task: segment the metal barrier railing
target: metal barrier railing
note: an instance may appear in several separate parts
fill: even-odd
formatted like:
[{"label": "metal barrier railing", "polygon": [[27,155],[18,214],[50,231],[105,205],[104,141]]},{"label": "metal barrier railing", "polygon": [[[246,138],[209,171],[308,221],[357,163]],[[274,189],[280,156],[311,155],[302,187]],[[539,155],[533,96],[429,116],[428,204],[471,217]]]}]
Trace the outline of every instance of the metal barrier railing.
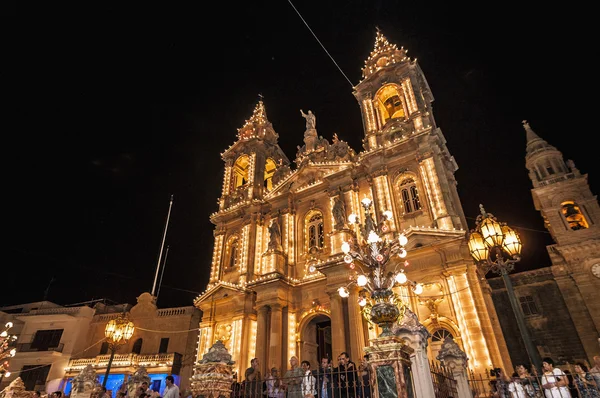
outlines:
[{"label": "metal barrier railing", "polygon": [[451,373],[449,369],[438,363],[432,361],[430,364],[430,370],[435,394],[435,398],[455,398],[458,396],[457,383]]},{"label": "metal barrier railing", "polygon": [[296,371],[292,377],[289,372],[284,373],[284,377],[280,377],[278,372],[274,374],[268,374],[260,380],[235,382],[232,386],[231,398],[252,397],[261,398],[373,398],[373,387],[370,381],[370,370],[359,368],[353,371],[339,371],[334,368],[330,370],[317,369],[305,374],[301,369]]},{"label": "metal barrier railing", "polygon": [[526,373],[519,376],[515,373],[509,375],[491,376],[474,375],[471,371],[469,379],[469,384],[474,398],[542,398],[546,397],[559,398],[600,398],[600,373],[590,372],[585,365],[583,367],[567,363],[551,373],[541,375]]}]

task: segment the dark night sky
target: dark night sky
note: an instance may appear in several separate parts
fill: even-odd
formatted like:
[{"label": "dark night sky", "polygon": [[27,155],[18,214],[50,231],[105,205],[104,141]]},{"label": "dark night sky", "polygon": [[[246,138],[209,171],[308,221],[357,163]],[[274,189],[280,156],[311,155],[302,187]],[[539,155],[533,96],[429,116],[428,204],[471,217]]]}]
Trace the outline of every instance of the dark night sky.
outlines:
[{"label": "dark night sky", "polygon": [[[358,152],[363,134],[360,111],[349,84],[286,0],[257,2],[195,2],[196,6],[134,4],[82,3],[19,10],[11,22],[4,50],[5,104],[10,128],[4,129],[7,185],[6,198],[8,261],[4,262],[11,294],[2,294],[0,305],[40,300],[53,277],[48,299],[63,304],[101,298],[134,303],[137,295],[151,289],[171,194],[175,195],[166,243],[170,248],[158,306],[189,305],[207,283],[213,240],[209,215],[216,210],[224,172],[220,153],[234,142],[237,130],[250,117],[260,92],[283,149],[292,161],[303,138],[304,122],[298,109],[314,111],[319,134],[330,140],[335,131]],[[520,121],[527,118],[536,133],[563,152],[589,178],[593,193],[600,191],[599,174],[592,160],[598,151],[583,139],[596,135],[591,129],[598,102],[589,97],[598,90],[593,14],[579,8],[527,9],[525,5],[487,4],[485,9],[448,2],[436,8],[431,2],[297,0],[293,3],[353,84],[359,83],[361,68],[373,47],[376,25],[392,43],[408,48],[408,55],[417,58],[434,94],[434,115],[459,166],[456,176],[463,207],[472,229],[479,204],[521,232],[525,255],[518,269],[530,269],[550,265],[544,246],[552,242],[531,199],[531,186],[524,163],[525,134]]]}]

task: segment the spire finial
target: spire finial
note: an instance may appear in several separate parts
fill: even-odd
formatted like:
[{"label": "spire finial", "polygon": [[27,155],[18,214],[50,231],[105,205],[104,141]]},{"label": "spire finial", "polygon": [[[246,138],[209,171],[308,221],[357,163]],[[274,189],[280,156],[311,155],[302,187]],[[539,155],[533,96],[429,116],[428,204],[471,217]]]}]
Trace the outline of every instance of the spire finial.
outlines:
[{"label": "spire finial", "polygon": [[486,218],[487,217],[487,213],[485,209],[484,208],[483,204],[480,204],[479,206],[481,214],[484,217],[482,218]]}]

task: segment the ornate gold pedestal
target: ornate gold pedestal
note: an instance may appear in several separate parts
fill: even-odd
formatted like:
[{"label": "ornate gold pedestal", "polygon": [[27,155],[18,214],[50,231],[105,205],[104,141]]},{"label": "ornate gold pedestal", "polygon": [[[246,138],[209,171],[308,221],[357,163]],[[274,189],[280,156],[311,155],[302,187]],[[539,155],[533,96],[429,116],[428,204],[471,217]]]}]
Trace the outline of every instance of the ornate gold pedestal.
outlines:
[{"label": "ornate gold pedestal", "polygon": [[372,398],[405,398],[414,397],[413,386],[410,366],[411,366],[410,356],[415,351],[404,343],[400,337],[391,335],[377,338],[370,340],[370,346],[365,348],[365,353],[369,355],[369,363],[372,367],[370,384],[374,386]]},{"label": "ornate gold pedestal", "polygon": [[232,366],[235,362],[231,360],[231,356],[221,341],[219,339],[195,366],[192,378],[191,388],[195,397],[199,395],[207,398],[230,397],[233,380],[233,375]]}]

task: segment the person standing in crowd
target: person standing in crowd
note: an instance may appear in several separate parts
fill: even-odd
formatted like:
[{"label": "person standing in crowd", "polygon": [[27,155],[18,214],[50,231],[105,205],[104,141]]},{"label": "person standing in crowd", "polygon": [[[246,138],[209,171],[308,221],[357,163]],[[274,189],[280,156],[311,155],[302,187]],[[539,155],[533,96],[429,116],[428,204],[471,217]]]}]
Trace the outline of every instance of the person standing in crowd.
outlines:
[{"label": "person standing in crowd", "polygon": [[285,394],[284,390],[282,388],[282,382],[277,368],[273,367],[270,372],[266,379],[266,390],[268,398],[284,398]]},{"label": "person standing in crowd", "polygon": [[560,369],[554,367],[554,362],[552,358],[546,357],[542,361],[543,374],[541,380],[542,385],[546,398],[571,398],[571,395],[568,389],[568,380],[566,374]]},{"label": "person standing in crowd", "polygon": [[168,375],[165,380],[166,386],[163,393],[163,398],[179,398],[179,388],[174,382],[174,378],[172,375]]},{"label": "person standing in crowd", "polygon": [[516,372],[525,391],[527,398],[534,398],[542,395],[540,386],[536,378],[532,376],[529,372],[527,368],[524,364],[520,364],[515,367]]},{"label": "person standing in crowd", "polygon": [[262,379],[261,374],[259,368],[259,362],[258,358],[253,358],[251,361],[251,366],[246,370],[245,375],[245,384],[244,395],[247,397],[260,397],[262,394]]},{"label": "person standing in crowd", "polygon": [[493,385],[494,391],[493,398],[510,398],[509,392],[508,388],[510,381],[504,372],[504,370],[500,368],[496,368],[496,380],[493,381],[495,382]]},{"label": "person standing in crowd", "polygon": [[287,370],[284,379],[284,385],[287,392],[287,398],[303,398],[301,386],[302,381],[303,373],[302,369],[298,365],[298,359],[296,356],[292,356],[289,361],[290,363],[291,369]]},{"label": "person standing in crowd", "polygon": [[336,380],[336,384],[334,393],[336,397],[347,398],[352,398],[356,397],[357,368],[354,362],[350,360],[350,358],[347,352],[342,352],[338,358],[338,367],[334,372],[334,377]]},{"label": "person standing in crowd", "polygon": [[593,358],[594,362],[594,365],[589,371],[597,386],[600,388],[600,356],[594,356]]},{"label": "person standing in crowd", "polygon": [[303,373],[301,388],[302,390],[302,394],[304,398],[315,398],[317,394],[316,387],[316,379],[313,374],[311,370],[310,361],[304,360],[301,364],[302,369]]},{"label": "person standing in crowd", "polygon": [[600,386],[597,385],[592,375],[588,370],[587,366],[580,362],[577,362],[574,367],[575,374],[574,375],[574,383],[579,393],[580,398],[600,398]]},{"label": "person standing in crowd", "polygon": [[358,377],[357,396],[363,398],[371,398],[371,391],[370,382],[371,368],[368,362],[368,355],[364,355],[362,359],[358,368]]},{"label": "person standing in crowd", "polygon": [[332,389],[333,385],[333,380],[330,359],[327,357],[323,357],[321,360],[321,367],[317,375],[317,383],[319,398],[334,398]]}]

